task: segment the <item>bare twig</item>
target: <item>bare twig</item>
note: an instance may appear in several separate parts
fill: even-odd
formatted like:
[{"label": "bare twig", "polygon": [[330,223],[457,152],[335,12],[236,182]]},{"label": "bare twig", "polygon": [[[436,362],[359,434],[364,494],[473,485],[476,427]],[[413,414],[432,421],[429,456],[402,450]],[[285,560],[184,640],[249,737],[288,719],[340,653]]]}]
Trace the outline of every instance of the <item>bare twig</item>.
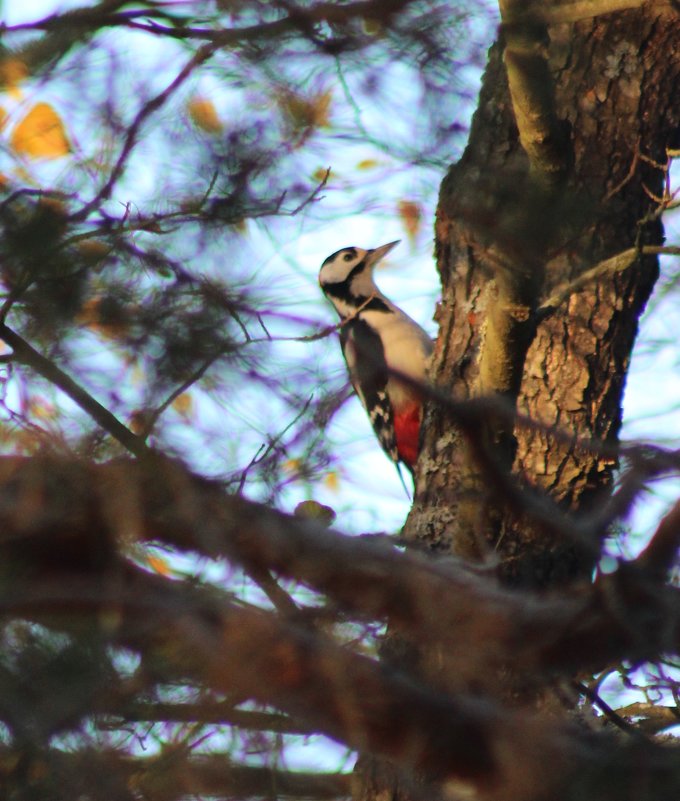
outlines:
[{"label": "bare twig", "polygon": [[603,201],[607,202],[622,190],[632,179],[635,174],[638,165],[641,159],[640,146],[641,139],[638,137],[635,147],[630,167],[628,172],[620,182],[616,185],[604,196]]},{"label": "bare twig", "polygon": [[322,178],[314,189],[307,198],[306,198],[296,207],[287,214],[287,216],[295,216],[308,205],[318,199],[320,193],[327,183],[331,172],[331,168],[327,167],[325,173]]},{"label": "bare twig", "polygon": [[247,478],[248,474],[252,468],[260,462],[269,452],[271,448],[271,443],[266,446],[263,442],[258,448],[251,460],[242,470],[237,491],[236,489],[237,494],[242,494]]},{"label": "bare twig", "polygon": [[576,681],[574,685],[576,689],[601,710],[605,717],[619,729],[636,738],[644,740],[648,740],[647,736],[638,728],[625,719],[603,700],[596,690],[590,688],[586,683]]},{"label": "bare twig", "polygon": [[206,359],[197,369],[193,371],[189,377],[172,391],[164,401],[148,416],[142,429],[139,434],[140,439],[145,440],[149,437],[157,421],[176,399],[190,388],[194,384],[201,379],[212,365],[223,355],[224,351],[220,351]]},{"label": "bare twig", "polygon": [[640,255],[680,255],[680,246],[656,246],[646,245],[644,246],[630,248],[603,261],[586,271],[570,282],[562,284],[555,289],[550,297],[540,305],[536,313],[538,320],[542,321],[553,313],[560,306],[574,294],[603,276],[612,276],[629,268]]},{"label": "bare twig", "polygon": [[211,42],[221,47],[230,47],[250,41],[266,40],[281,37],[292,32],[301,32],[317,44],[316,37],[307,33],[314,30],[313,26],[325,23],[341,25],[356,19],[369,19],[386,20],[414,2],[414,0],[358,0],[344,5],[339,5],[333,2],[319,2],[305,9],[298,8],[285,17],[271,22],[262,22],[251,26],[235,27],[230,30],[184,26],[176,23],[171,26],[157,24],[153,21],[148,24],[140,23],[133,19],[127,20],[121,19],[120,24],[156,35],[179,39],[197,39]]},{"label": "bare twig", "polygon": [[314,397],[310,396],[301,409],[295,416],[277,435],[270,439],[266,445],[262,444],[247,466],[242,471],[237,491],[238,495],[242,493],[249,472],[253,466],[262,462],[273,451],[277,449],[279,443],[285,435],[306,413]]},{"label": "bare twig", "polygon": [[166,703],[162,702],[134,703],[124,706],[120,716],[129,721],[165,721],[188,722],[198,721],[202,724],[226,724],[253,731],[269,731],[286,734],[312,734],[313,730],[289,716],[275,713],[235,709],[233,702],[201,701],[194,703]]},{"label": "bare twig", "polygon": [[[361,305],[348,316],[337,323],[323,328],[314,334],[298,336],[277,336],[270,334],[269,330],[267,329],[261,314],[257,313],[256,317],[260,325],[263,329],[266,335],[265,337],[251,337],[246,330],[246,340],[241,344],[258,344],[264,342],[311,342],[323,339],[340,330],[364,310],[376,296],[373,292]],[[244,330],[243,324],[241,327]]]}]

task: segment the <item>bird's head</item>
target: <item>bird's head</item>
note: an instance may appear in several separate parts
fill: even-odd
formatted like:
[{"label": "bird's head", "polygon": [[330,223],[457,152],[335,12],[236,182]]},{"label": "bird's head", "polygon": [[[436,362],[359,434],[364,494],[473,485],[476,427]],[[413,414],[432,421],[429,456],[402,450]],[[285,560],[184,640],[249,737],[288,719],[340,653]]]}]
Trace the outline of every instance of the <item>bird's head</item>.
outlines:
[{"label": "bird's head", "polygon": [[322,289],[328,296],[337,296],[337,290],[341,288],[354,295],[370,292],[373,287],[373,269],[381,259],[400,242],[397,240],[374,249],[365,250],[357,247],[346,247],[334,253],[323,262],[319,275],[319,282]]}]

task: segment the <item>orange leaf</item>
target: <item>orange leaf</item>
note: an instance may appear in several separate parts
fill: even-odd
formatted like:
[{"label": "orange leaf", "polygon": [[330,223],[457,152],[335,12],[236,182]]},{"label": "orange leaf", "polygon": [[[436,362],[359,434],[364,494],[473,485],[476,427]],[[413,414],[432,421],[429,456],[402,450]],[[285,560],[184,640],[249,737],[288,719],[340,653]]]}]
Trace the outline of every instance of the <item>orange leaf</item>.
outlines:
[{"label": "orange leaf", "polygon": [[406,200],[400,200],[397,205],[397,211],[411,244],[413,244],[420,230],[422,221],[422,211],[420,205],[414,201]]},{"label": "orange leaf", "polygon": [[103,337],[115,340],[122,338],[128,332],[128,323],[124,310],[113,304],[104,297],[94,297],[85,301],[76,316],[76,321]]},{"label": "orange leaf", "polygon": [[324,479],[324,483],[327,488],[333,492],[338,492],[340,485],[340,480],[337,471],[330,471]]},{"label": "orange leaf", "polygon": [[357,163],[357,170],[369,170],[374,169],[380,166],[380,162],[376,159],[364,159]]},{"label": "orange leaf", "polygon": [[29,74],[28,68],[24,61],[15,57],[8,57],[0,61],[0,86],[16,99],[21,99],[21,92],[19,85]]},{"label": "orange leaf", "polygon": [[318,93],[311,98],[313,117],[313,125],[320,127],[330,127],[330,111],[332,99],[332,93],[330,89],[324,92]]},{"label": "orange leaf", "polygon": [[323,167],[319,167],[313,172],[311,177],[315,181],[320,182],[326,180],[326,181],[330,180],[331,175],[336,174],[332,171],[329,171],[328,168]]},{"label": "orange leaf", "polygon": [[301,94],[290,91],[283,92],[278,96],[279,104],[294,131],[298,132],[319,127],[329,127],[330,123],[329,113],[332,99],[332,92],[328,90],[323,92],[319,92],[307,97]]},{"label": "orange leaf", "polygon": [[157,573],[163,576],[170,576],[172,572],[171,569],[166,560],[158,556],[148,554],[147,559],[148,566]]},{"label": "orange leaf", "polygon": [[193,408],[193,400],[191,394],[187,392],[183,392],[172,401],[172,408],[182,416],[186,418],[190,416]]},{"label": "orange leaf", "polygon": [[196,96],[189,101],[187,105],[187,110],[192,121],[197,127],[209,133],[214,134],[220,133],[223,129],[223,125],[219,118],[215,107],[212,101],[206,98],[200,96]]},{"label": "orange leaf", "polygon": [[71,150],[61,118],[51,105],[44,103],[37,103],[15,127],[11,137],[11,144],[16,152],[30,157],[52,159],[61,157],[68,154]]},{"label": "orange leaf", "polygon": [[313,520],[327,527],[333,523],[336,517],[335,511],[330,507],[319,503],[313,500],[308,500],[299,503],[295,508],[294,513],[297,517],[309,520]]}]

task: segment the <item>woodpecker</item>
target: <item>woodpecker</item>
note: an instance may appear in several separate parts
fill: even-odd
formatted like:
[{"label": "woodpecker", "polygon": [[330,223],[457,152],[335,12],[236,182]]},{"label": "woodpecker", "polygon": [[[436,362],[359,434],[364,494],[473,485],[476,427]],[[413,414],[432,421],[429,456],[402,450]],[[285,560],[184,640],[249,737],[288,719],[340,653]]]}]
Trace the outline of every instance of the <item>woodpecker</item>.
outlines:
[{"label": "woodpecker", "polygon": [[378,262],[398,244],[398,240],[368,251],[357,247],[347,247],[335,252],[323,262],[318,276],[321,289],[334,306],[341,320],[339,332],[341,346],[352,385],[367,413],[382,448],[395,463],[403,462],[413,475],[419,449],[420,428],[422,417],[422,397],[417,387],[398,378],[399,373],[421,386],[425,380],[427,360],[433,349],[432,340],[420,326],[381,292],[374,282],[373,271]]}]

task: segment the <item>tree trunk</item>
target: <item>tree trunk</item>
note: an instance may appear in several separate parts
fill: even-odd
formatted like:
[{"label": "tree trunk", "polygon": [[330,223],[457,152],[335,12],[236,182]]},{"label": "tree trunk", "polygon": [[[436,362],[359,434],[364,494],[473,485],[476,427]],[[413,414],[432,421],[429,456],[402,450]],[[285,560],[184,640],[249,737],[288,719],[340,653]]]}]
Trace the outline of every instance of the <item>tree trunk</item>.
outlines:
[{"label": "tree trunk", "polygon": [[[437,315],[441,330],[431,368],[433,395],[427,415],[414,504],[403,534],[436,552],[452,554],[496,570],[501,581],[526,589],[553,589],[591,578],[607,531],[625,379],[639,319],[658,275],[657,256],[637,254],[602,264],[628,249],[662,244],[661,210],[668,148],[675,146],[680,118],[680,20],[675,11],[646,8],[546,28],[536,20],[503,26],[499,40],[491,49],[467,150],[442,181],[436,226],[436,256],[444,293]],[[446,654],[430,653],[421,645],[389,642],[387,652],[416,665],[425,682],[450,691],[484,689],[504,701],[544,709],[571,705],[544,685],[530,687],[511,674],[485,676],[472,689],[447,663]],[[522,90],[510,90],[508,74],[518,66],[537,81],[542,99],[556,122],[544,144],[555,170],[544,169],[530,151],[517,123]],[[359,765],[364,780],[356,796],[364,801],[413,797],[386,768],[364,758]]]},{"label": "tree trunk", "polygon": [[[658,273],[657,256],[638,257],[623,271],[598,276],[565,298],[553,311],[539,308],[561,284],[571,282],[599,263],[634,246],[662,242],[656,197],[663,195],[664,172],[648,159],[664,168],[679,127],[680,24],[649,12],[627,11],[584,22],[550,27],[548,53],[557,114],[569,141],[567,177],[557,186],[546,188],[529,173],[527,156],[519,140],[504,65],[502,39],[492,47],[467,150],[442,183],[436,229],[436,249],[444,296],[439,310],[440,336],[432,370],[433,381],[442,393],[459,400],[480,396],[479,356],[490,314],[496,312],[498,273],[521,266],[537,291],[531,312],[537,324],[526,336],[531,341],[518,371],[517,410],[533,422],[516,424],[510,450],[495,459],[500,469],[512,458],[512,472],[520,482],[548,493],[564,511],[584,514],[608,497],[616,462],[615,448],[575,447],[574,438],[615,447],[621,423],[621,399],[638,321]],[[416,500],[404,533],[435,548],[477,559],[500,555],[504,577],[521,584],[545,584],[591,574],[599,543],[570,542],[508,509],[506,493],[494,485],[491,492],[478,492],[480,468],[471,468],[471,439],[476,441],[473,418],[455,428],[456,410],[435,401],[428,418]],[[505,408],[515,403],[511,386]]]}]

